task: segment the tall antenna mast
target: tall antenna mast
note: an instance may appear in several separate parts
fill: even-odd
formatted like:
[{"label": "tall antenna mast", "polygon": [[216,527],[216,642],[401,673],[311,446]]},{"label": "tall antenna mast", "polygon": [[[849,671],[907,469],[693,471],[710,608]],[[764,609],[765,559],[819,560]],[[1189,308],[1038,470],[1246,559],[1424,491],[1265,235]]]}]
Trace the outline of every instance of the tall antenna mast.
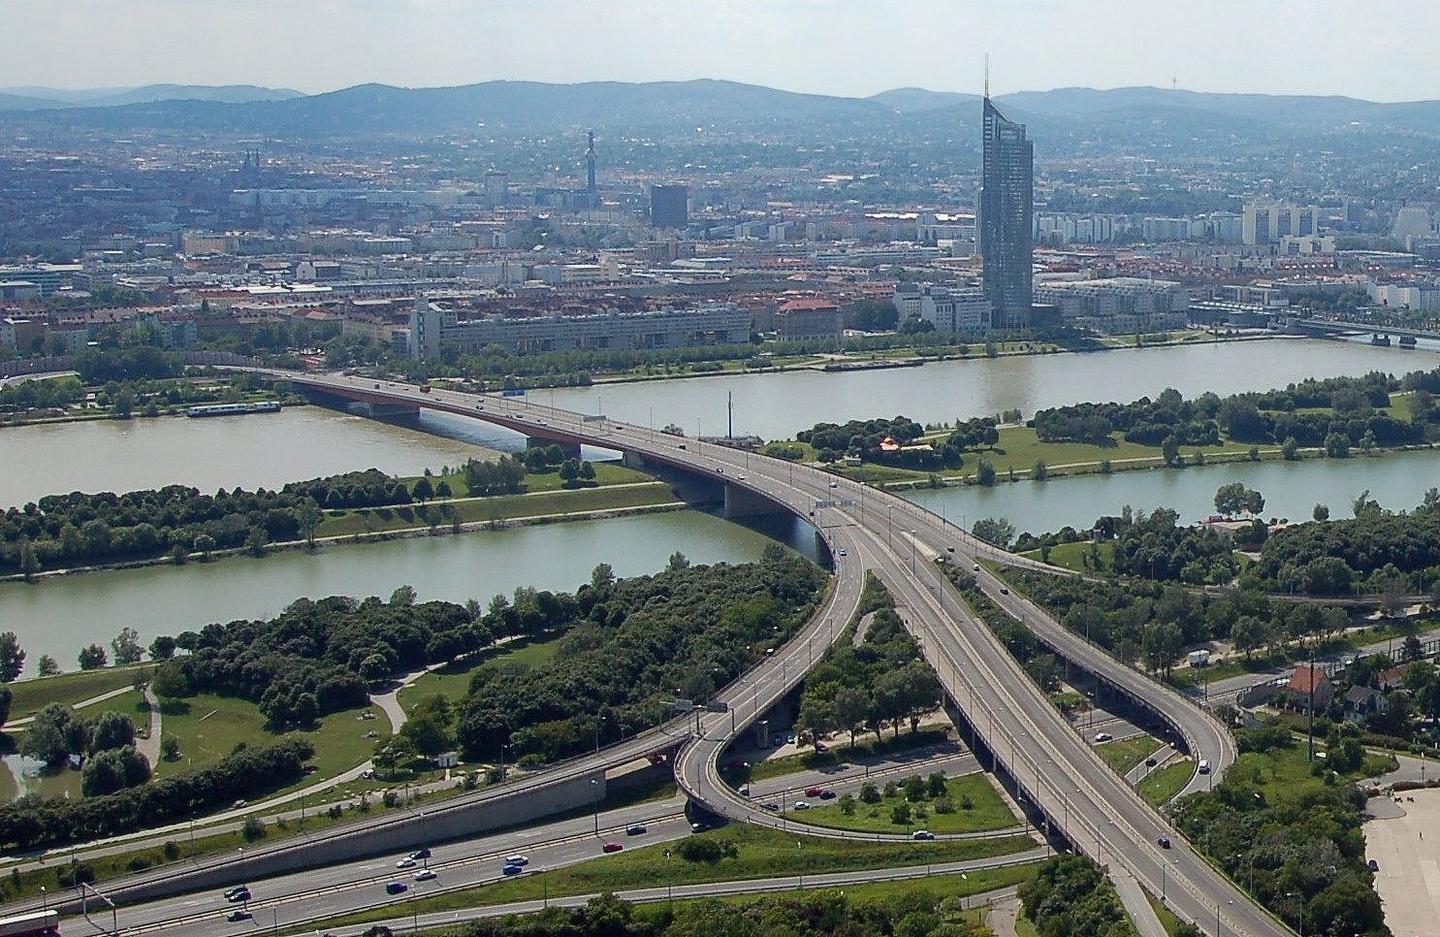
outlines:
[{"label": "tall antenna mast", "polygon": [[984,98],[988,100],[990,96],[989,85],[989,55],[985,52],[984,59],[984,70],[983,93]]}]

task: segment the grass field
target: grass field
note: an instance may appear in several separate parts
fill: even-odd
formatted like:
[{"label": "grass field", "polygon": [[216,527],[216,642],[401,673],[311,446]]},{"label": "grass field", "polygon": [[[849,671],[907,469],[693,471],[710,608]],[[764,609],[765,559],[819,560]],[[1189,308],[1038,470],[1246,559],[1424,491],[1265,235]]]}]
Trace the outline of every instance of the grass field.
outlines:
[{"label": "grass field", "polygon": [[1115,740],[1095,746],[1096,752],[1108,766],[1122,776],[1142,760],[1162,747],[1162,743],[1147,734],[1137,737],[1120,740]]},{"label": "grass field", "polygon": [[[173,737],[180,743],[181,755],[175,762],[161,761],[156,770],[157,776],[167,776],[214,763],[232,752],[238,744],[265,745],[282,736],[265,728],[265,719],[255,704],[239,699],[202,694],[173,704],[167,704],[162,720],[162,737]],[[372,730],[382,739],[390,734],[388,719],[359,720],[359,709],[334,713],[322,719],[314,730],[296,733],[315,745],[314,772],[285,790],[337,775],[361,763],[370,757],[378,740],[365,737]]]},{"label": "grass field", "polygon": [[[1090,555],[1092,544],[1088,541],[1059,544],[1050,550],[1048,561],[1052,564],[1078,572],[1102,572],[1109,571],[1113,564],[1114,542],[1110,541],[1094,544],[1100,560],[1100,566],[1087,566],[1084,559]],[[1032,550],[1020,555],[1042,561],[1042,550]]]},{"label": "grass field", "polygon": [[[913,843],[862,842],[801,836],[760,827],[736,825],[695,835],[735,844],[739,854],[712,864],[681,859],[673,842],[631,849],[570,866],[513,878],[493,884],[406,902],[403,909],[420,913],[492,905],[539,898],[622,890],[643,884],[650,887],[858,870],[955,861],[1010,854],[1034,848],[1032,840],[1019,836],[999,839]],[[1006,869],[969,872],[963,882],[979,892],[1022,881],[1034,872],[1031,864]],[[336,926],[392,917],[396,911],[390,907],[325,923]]]},{"label": "grass field", "polygon": [[[791,821],[847,830],[892,833],[923,829],[936,833],[965,833],[1002,829],[1017,825],[1017,819],[983,774],[976,773],[947,779],[947,792],[955,809],[950,814],[935,811],[933,799],[911,804],[912,809],[923,808],[927,814],[924,818],[913,816],[907,824],[895,824],[892,820],[892,807],[905,801],[903,795],[884,799],[874,805],[856,801],[854,815],[846,816],[839,805],[832,802],[790,815]],[[968,797],[972,807],[964,810],[962,803]]]},{"label": "grass field", "polygon": [[853,750],[847,743],[832,745],[827,752],[819,753],[812,751],[774,758],[752,766],[746,774],[747,780],[760,780],[843,763],[849,760],[871,757],[891,752],[940,743],[951,735],[949,730],[923,728],[917,733],[904,732],[898,738],[888,734],[879,744],[871,737],[859,737]]},{"label": "grass field", "polygon": [[1189,759],[1183,759],[1152,771],[1139,782],[1139,793],[1154,806],[1158,807],[1168,802],[1186,786],[1194,774],[1194,763]]},{"label": "grass field", "polygon": [[484,666],[505,663],[522,663],[532,667],[542,666],[550,662],[558,651],[561,638],[557,637],[541,641],[522,639],[501,646],[488,653],[481,654],[423,675],[398,693],[402,706],[408,706],[434,695],[444,694],[453,702],[458,702],[466,695],[475,672]]},{"label": "grass field", "polygon": [[[669,486],[662,482],[645,482],[634,486],[551,491],[525,495],[504,495],[447,502],[431,502],[428,508],[438,527],[448,527],[451,521],[440,519],[439,504],[453,504],[461,523],[478,522],[679,503]],[[426,527],[428,522],[417,513],[418,505],[395,508],[377,508],[328,512],[316,531],[316,537],[330,537]]]},{"label": "grass field", "polygon": [[[137,670],[148,669],[153,665],[144,665],[102,668],[88,671],[78,671],[50,677],[21,680],[8,685],[12,692],[11,717],[17,719],[32,715],[46,704],[53,702],[71,705],[132,684]],[[117,705],[124,704],[117,700]]]},{"label": "grass field", "polygon": [[[592,462],[596,472],[595,482],[602,487],[612,485],[654,481],[654,477],[638,470],[628,468],[615,461]],[[527,473],[523,481],[525,493],[562,490],[563,481],[557,470],[541,473]],[[467,491],[464,472],[454,471],[443,475],[438,473],[428,476],[433,488],[443,480],[452,488],[452,497],[465,497]],[[399,479],[413,494],[414,488],[422,476],[410,476]]]}]

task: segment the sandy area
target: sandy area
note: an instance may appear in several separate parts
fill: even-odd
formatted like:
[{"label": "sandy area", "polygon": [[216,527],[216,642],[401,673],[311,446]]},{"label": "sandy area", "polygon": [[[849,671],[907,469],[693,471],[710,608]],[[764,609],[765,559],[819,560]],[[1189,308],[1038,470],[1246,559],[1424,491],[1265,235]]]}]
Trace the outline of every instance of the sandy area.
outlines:
[{"label": "sandy area", "polygon": [[1383,903],[1386,923],[1396,937],[1427,937],[1434,934],[1436,921],[1440,919],[1440,789],[1410,791],[1401,795],[1405,800],[1398,805],[1388,798],[1373,800],[1371,813],[1379,817],[1364,824],[1367,858],[1377,863],[1376,887]]}]

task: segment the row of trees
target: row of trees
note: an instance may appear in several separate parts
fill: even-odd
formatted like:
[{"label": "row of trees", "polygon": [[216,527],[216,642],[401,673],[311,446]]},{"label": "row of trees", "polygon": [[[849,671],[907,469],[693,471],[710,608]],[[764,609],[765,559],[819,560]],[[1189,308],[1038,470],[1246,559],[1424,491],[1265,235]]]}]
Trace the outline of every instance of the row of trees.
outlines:
[{"label": "row of trees", "polygon": [[859,646],[848,640],[837,641],[807,677],[799,706],[798,726],[814,744],[823,736],[838,731],[848,733],[852,747],[859,732],[869,730],[881,741],[881,730],[889,724],[897,736],[902,723],[909,719],[912,731],[918,729],[918,718],[940,706],[941,690],[933,671],[923,659],[919,647],[895,611],[893,599],[878,580],[868,579],[860,614],[875,614]]},{"label": "row of trees", "polygon": [[[247,798],[280,788],[302,777],[305,762],[315,754],[312,746],[303,739],[291,737],[265,747],[242,748],[213,765],[98,796],[75,799],[38,800],[31,795],[0,806],[0,843],[22,848],[49,846],[113,836],[197,815],[242,798]],[[127,763],[116,767],[122,773],[130,768]],[[119,756],[116,761],[129,761],[125,756]]]},{"label": "row of trees", "polygon": [[[1134,937],[1136,930],[1115,889],[1103,872],[1084,855],[1058,855],[1042,863],[1035,876],[1021,885],[1018,893],[1023,905],[1023,913],[1041,937]],[[1182,925],[1176,937],[1199,937],[1201,931],[1189,925]]]}]

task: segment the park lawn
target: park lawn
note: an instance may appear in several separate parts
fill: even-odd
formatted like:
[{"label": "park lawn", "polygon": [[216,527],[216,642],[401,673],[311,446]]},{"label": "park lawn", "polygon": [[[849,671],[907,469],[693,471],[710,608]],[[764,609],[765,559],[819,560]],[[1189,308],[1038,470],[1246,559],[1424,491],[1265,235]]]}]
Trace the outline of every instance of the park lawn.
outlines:
[{"label": "park lawn", "polygon": [[1159,807],[1169,802],[1189,783],[1194,774],[1194,763],[1189,759],[1184,759],[1153,770],[1139,782],[1138,791],[1152,806]]},{"label": "park lawn", "polygon": [[28,717],[50,702],[72,705],[116,689],[131,686],[137,670],[149,670],[154,665],[144,664],[121,667],[109,667],[17,681],[8,685],[12,693],[11,718]]},{"label": "park lawn", "polygon": [[[162,712],[162,737],[173,737],[180,743],[181,756],[173,762],[162,761],[156,768],[156,776],[162,777],[213,764],[229,754],[240,744],[255,746],[268,744],[290,733],[276,733],[266,728],[265,719],[257,705],[246,700],[207,694],[201,694],[182,700],[165,702]],[[379,740],[390,735],[389,722],[377,713],[378,718],[367,720],[358,718],[363,709],[353,709],[327,715],[313,730],[292,732],[314,744],[316,753],[310,763],[315,770],[284,790],[314,783],[339,774],[360,764],[369,758]],[[366,738],[366,733],[373,730],[379,738]]]},{"label": "park lawn", "polygon": [[[813,824],[832,828],[871,832],[893,833],[924,829],[939,834],[966,833],[1003,829],[1015,826],[1017,819],[983,774],[975,773],[947,779],[947,791],[955,810],[950,813],[939,813],[934,808],[934,801],[929,799],[911,804],[912,810],[922,806],[929,815],[923,818],[912,816],[907,824],[895,824],[891,817],[892,808],[905,801],[903,794],[883,799],[878,803],[870,804],[856,801],[854,815],[846,816],[839,805],[831,802],[789,815],[792,822]],[[962,802],[967,796],[972,804],[970,809],[963,809]]]},{"label": "park lawn", "polygon": [[1122,776],[1145,758],[1163,747],[1162,743],[1147,734],[1121,740],[1114,740],[1095,746],[1095,751],[1110,768]]},{"label": "park lawn", "polygon": [[[1112,568],[1115,544],[1111,541],[1093,544],[1099,556],[1100,564],[1098,568],[1085,565],[1085,560],[1090,554],[1092,543],[1087,540],[1072,543],[1058,544],[1050,549],[1048,563],[1078,572],[1107,572]],[[1043,560],[1042,550],[1031,550],[1020,555],[1037,560]]]},{"label": "park lawn", "polygon": [[[404,902],[404,911],[421,913],[477,907],[550,897],[619,891],[635,887],[692,884],[871,869],[959,861],[1007,855],[1035,848],[1028,837],[921,842],[872,842],[811,837],[748,825],[734,825],[693,835],[735,844],[739,855],[712,863],[682,860],[673,841],[601,856],[578,864],[506,879],[500,882]],[[1033,875],[1034,864],[1023,864],[1010,880],[1000,876],[1005,870],[968,871],[964,880],[983,892]],[[325,922],[332,927],[396,916],[394,906]]]},{"label": "park lawn", "polygon": [[[477,522],[680,503],[669,486],[662,482],[647,482],[625,487],[591,488],[543,492],[526,495],[500,495],[492,497],[433,502],[428,505],[437,528],[449,526],[450,521],[439,517],[439,505],[453,504],[460,523]],[[316,537],[331,537],[427,527],[427,522],[417,514],[416,505],[392,508],[374,508],[328,512],[316,531]]]},{"label": "park lawn", "polygon": [[400,690],[398,697],[403,706],[408,706],[430,697],[443,694],[453,702],[457,702],[466,696],[475,673],[484,666],[505,663],[522,663],[532,667],[544,666],[550,662],[558,651],[562,635],[542,640],[524,638],[486,649],[476,654],[428,673],[418,678],[410,685]]}]

